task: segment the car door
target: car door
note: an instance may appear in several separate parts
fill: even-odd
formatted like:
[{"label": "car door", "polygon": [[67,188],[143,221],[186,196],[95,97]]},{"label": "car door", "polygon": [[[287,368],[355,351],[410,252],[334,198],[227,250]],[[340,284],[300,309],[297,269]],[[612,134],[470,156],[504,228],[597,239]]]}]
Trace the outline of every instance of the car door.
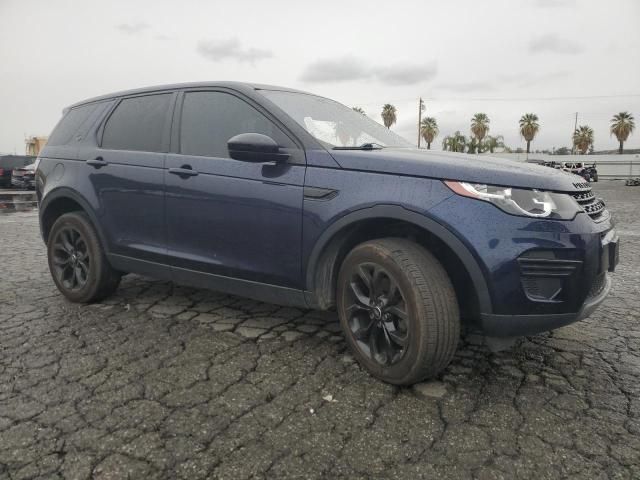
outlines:
[{"label": "car door", "polygon": [[110,254],[140,261],[166,263],[166,231],[164,213],[164,163],[169,144],[171,117],[176,94],[172,92],[122,98],[109,113],[97,133],[99,145],[80,149],[78,158],[86,163],[84,167],[97,210],[97,214],[107,241]]},{"label": "car door", "polygon": [[[301,287],[301,239],[303,192],[305,168],[304,151],[276,120],[257,104],[235,92],[226,90],[184,91],[176,109],[175,132],[171,135],[176,141],[167,157],[165,174],[168,253],[177,281],[193,282],[190,272],[199,272],[203,285],[229,291],[230,278],[297,289]],[[226,142],[232,137],[242,133],[259,133],[272,137],[290,158],[282,163],[256,163],[230,159]]]}]

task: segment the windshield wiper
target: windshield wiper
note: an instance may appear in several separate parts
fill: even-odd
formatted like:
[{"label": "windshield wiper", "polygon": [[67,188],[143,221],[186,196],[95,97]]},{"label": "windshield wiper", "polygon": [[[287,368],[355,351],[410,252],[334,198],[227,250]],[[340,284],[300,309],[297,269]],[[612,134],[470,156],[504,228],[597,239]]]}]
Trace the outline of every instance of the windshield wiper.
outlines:
[{"label": "windshield wiper", "polygon": [[374,142],[371,143],[364,143],[358,146],[337,146],[333,147],[333,150],[374,150],[386,148],[382,145]]}]

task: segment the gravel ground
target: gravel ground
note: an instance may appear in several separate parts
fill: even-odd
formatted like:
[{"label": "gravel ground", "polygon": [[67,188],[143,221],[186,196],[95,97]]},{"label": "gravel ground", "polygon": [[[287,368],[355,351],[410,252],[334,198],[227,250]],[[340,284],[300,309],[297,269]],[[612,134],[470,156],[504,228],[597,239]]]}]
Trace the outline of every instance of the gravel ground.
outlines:
[{"label": "gravel ground", "polygon": [[622,243],[621,264],[613,278],[613,293],[590,319],[549,333],[528,338],[509,351],[490,353],[476,335],[466,335],[452,363],[439,380],[401,389],[380,383],[359,368],[346,349],[335,314],[285,308],[129,275],[114,297],[102,303],[84,306],[67,303],[58,293],[49,276],[35,211],[0,215],[0,478],[227,478],[482,478],[640,478],[640,188],[624,187],[621,182],[604,181],[596,186],[617,218]]}]

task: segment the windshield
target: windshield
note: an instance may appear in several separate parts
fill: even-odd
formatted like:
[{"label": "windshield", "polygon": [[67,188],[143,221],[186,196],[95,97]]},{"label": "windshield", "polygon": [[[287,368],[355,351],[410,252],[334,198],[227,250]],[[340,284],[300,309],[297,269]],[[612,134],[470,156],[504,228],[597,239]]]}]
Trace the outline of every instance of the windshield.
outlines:
[{"label": "windshield", "polygon": [[369,144],[376,144],[383,147],[399,147],[410,148],[414,146],[388,129],[372,120],[365,115],[332,100],[309,94],[283,91],[267,90],[261,90],[260,92],[290,116],[315,138],[329,147],[358,147]]}]

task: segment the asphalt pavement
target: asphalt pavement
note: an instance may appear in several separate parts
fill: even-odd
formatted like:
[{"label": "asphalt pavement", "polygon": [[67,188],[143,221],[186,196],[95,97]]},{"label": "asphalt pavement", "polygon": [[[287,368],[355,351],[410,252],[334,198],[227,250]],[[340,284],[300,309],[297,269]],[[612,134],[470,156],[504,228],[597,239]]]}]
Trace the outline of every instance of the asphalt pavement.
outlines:
[{"label": "asphalt pavement", "polygon": [[624,187],[623,182],[603,181],[594,186],[616,216],[621,242],[621,263],[613,278],[613,291],[602,307],[588,319],[555,331],[527,338],[508,351],[491,353],[478,335],[466,334],[450,367],[435,381],[401,389],[378,382],[361,369],[348,352],[334,313],[285,308],[131,275],[125,277],[116,295],[96,305],[78,305],[67,302],[55,289],[47,268],[45,248],[39,236],[36,210],[0,214],[0,479],[55,478],[183,478],[187,479],[298,478],[496,479],[535,478],[640,479],[640,187]]}]

